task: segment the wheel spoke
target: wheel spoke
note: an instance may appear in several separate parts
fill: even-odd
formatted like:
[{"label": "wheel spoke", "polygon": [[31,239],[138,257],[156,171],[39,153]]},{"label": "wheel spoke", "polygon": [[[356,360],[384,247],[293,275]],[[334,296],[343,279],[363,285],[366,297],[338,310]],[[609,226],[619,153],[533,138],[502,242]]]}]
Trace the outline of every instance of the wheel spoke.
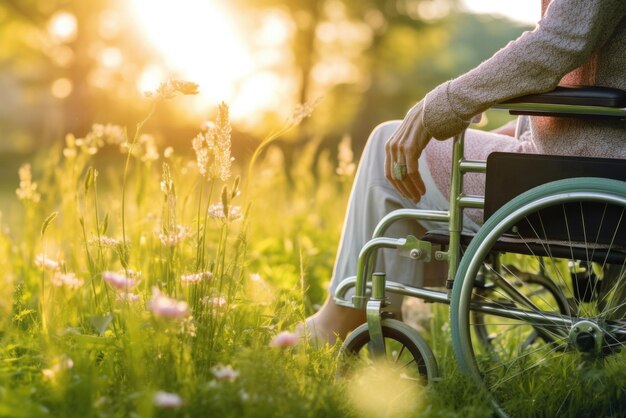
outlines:
[{"label": "wheel spoke", "polygon": [[[626,250],[624,246],[626,190],[623,183],[594,179],[558,181],[522,194],[493,214],[467,248],[457,276],[461,281],[453,290],[452,311],[460,310],[452,319],[453,342],[461,367],[493,394],[495,401],[505,409],[524,401],[512,395],[531,396],[552,416],[571,414],[587,394],[591,405],[606,400],[601,409],[603,416],[613,409],[612,399],[623,399],[624,393],[617,390],[626,371],[626,312]],[[573,328],[579,322],[586,327]]]}]

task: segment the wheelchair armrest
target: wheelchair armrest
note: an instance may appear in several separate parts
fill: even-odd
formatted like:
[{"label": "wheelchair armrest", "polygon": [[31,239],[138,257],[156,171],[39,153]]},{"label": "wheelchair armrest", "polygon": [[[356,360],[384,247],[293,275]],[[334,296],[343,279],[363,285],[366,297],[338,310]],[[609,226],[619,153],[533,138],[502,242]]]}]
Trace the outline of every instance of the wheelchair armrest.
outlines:
[{"label": "wheelchair armrest", "polygon": [[606,87],[560,87],[548,92],[523,96],[506,101],[505,104],[518,103],[538,103],[564,105],[595,106],[620,108],[621,107],[626,107],[626,92],[619,89]]},{"label": "wheelchair armrest", "polygon": [[626,91],[613,88],[612,87],[558,87],[554,90],[548,92],[518,97],[497,105],[493,108],[509,110],[511,114],[537,115],[550,116],[587,117],[591,116],[626,119]]}]

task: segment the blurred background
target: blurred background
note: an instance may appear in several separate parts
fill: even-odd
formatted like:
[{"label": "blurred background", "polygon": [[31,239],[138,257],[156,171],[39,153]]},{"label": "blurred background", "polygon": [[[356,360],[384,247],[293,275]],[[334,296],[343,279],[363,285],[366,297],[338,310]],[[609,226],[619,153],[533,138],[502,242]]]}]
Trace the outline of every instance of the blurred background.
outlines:
[{"label": "blurred background", "polygon": [[[0,7],[0,158],[3,178],[17,181],[17,166],[36,152],[63,143],[66,132],[83,137],[94,123],[113,123],[132,128],[146,114],[149,104],[142,93],[153,89],[171,76],[199,83],[199,96],[171,101],[160,107],[147,128],[162,147],[171,146],[179,153],[191,152],[189,142],[223,99],[230,105],[234,127],[233,154],[243,163],[266,133],[281,125],[297,104],[321,97],[313,117],[279,141],[286,173],[304,144],[314,144],[318,155],[326,151],[334,159],[340,139],[350,137],[357,158],[372,127],[385,120],[402,118],[408,108],[436,85],[471,68],[529,28],[539,15],[539,7],[533,2],[482,0],[63,0],[1,0]],[[311,170],[316,171],[316,158],[312,159]]]}]

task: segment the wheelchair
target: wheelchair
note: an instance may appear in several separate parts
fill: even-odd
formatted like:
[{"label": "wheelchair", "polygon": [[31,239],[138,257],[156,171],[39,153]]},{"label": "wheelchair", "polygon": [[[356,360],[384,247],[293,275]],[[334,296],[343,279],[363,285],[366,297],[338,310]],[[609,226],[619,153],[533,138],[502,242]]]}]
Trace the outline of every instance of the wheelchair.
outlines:
[{"label": "wheelchair", "polygon": [[[371,239],[360,251],[356,277],[343,279],[334,295],[337,305],[365,310],[367,321],[348,336],[342,348],[342,355],[386,358],[427,383],[441,379],[437,361],[425,338],[407,324],[392,318],[385,309],[389,304],[386,294],[400,294],[450,306],[450,329],[453,348],[459,368],[489,397],[496,413],[502,417],[521,405],[528,407],[539,397],[552,392],[554,404],[560,409],[574,397],[589,397],[590,401],[626,404],[626,395],[622,387],[626,374],[626,160],[501,153],[492,153],[486,161],[473,161],[463,158],[464,132],[453,139],[453,161],[449,211],[402,209],[390,213],[380,221]],[[551,92],[526,96],[493,106],[516,115],[600,118],[626,121],[626,92],[603,87],[559,88]],[[399,256],[425,261],[448,261],[448,273],[444,290],[409,286],[394,282],[375,270],[376,252],[384,248],[396,249]],[[401,219],[438,221],[442,223],[442,230],[430,231],[423,237],[389,238],[384,233],[391,224]],[[485,222],[473,237],[462,234],[463,210],[469,208],[483,209]],[[463,176],[466,172],[486,174],[485,196],[470,196],[462,193]],[[348,290],[355,290],[351,300],[347,299]],[[563,386],[563,393],[554,395]]]}]

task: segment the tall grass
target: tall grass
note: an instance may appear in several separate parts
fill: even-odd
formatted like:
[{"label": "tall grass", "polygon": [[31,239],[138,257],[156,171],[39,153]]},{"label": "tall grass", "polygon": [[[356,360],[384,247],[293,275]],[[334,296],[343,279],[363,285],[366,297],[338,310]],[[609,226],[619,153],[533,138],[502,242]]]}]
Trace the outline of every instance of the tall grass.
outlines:
[{"label": "tall grass", "polygon": [[[307,342],[272,344],[277,334],[304,319],[325,297],[354,168],[348,142],[343,140],[338,169],[322,157],[321,178],[315,179],[302,167],[309,167],[315,144],[303,150],[291,194],[280,169],[282,155],[271,141],[309,115],[312,104],[297,109],[292,119],[263,141],[246,169],[248,175],[240,181],[230,155],[230,128],[227,105],[221,104],[213,125],[187,144],[195,153],[193,160],[170,149],[159,150],[154,138],[144,132],[152,112],[133,130],[130,139],[126,129],[112,125],[95,125],[84,137],[66,136],[64,146],[54,147],[20,169],[20,183],[15,197],[21,206],[21,216],[0,220],[0,338],[0,417],[153,417],[178,416],[287,417],[372,416],[373,411],[394,411],[388,407],[370,410],[356,407],[355,382],[336,378],[338,347],[316,346]],[[437,306],[426,336],[438,359],[445,378],[420,391],[419,402],[404,409],[401,416],[450,417],[483,417],[492,413],[488,401],[457,371],[452,353],[446,306]],[[151,107],[180,95],[196,93],[194,84],[166,83],[152,96]],[[104,149],[120,151],[116,161],[105,165],[97,157]],[[360,396],[377,392],[377,381],[372,381]],[[522,399],[518,412],[529,413]],[[567,411],[577,411],[576,402]]]},{"label": "tall grass", "polygon": [[[338,412],[349,415],[341,396],[341,384],[333,384],[334,368],[332,349],[312,350],[304,342],[295,347],[269,347],[272,337],[304,317],[301,269],[282,274],[261,259],[262,243],[251,252],[248,237],[250,229],[249,213],[241,208],[240,181],[231,175],[229,107],[221,104],[214,125],[188,144],[196,153],[196,160],[157,150],[153,138],[141,131],[151,115],[138,124],[130,139],[125,128],[109,125],[97,125],[81,139],[68,134],[64,147],[50,150],[39,165],[22,167],[17,197],[22,205],[21,225],[0,234],[1,266],[6,273],[0,291],[2,318],[0,329],[0,416],[307,416],[327,416]],[[153,106],[176,95],[194,93],[192,85],[167,84],[153,95]],[[103,168],[96,158],[103,148],[120,148],[119,162]],[[292,281],[301,284],[297,293],[276,290]]]}]

